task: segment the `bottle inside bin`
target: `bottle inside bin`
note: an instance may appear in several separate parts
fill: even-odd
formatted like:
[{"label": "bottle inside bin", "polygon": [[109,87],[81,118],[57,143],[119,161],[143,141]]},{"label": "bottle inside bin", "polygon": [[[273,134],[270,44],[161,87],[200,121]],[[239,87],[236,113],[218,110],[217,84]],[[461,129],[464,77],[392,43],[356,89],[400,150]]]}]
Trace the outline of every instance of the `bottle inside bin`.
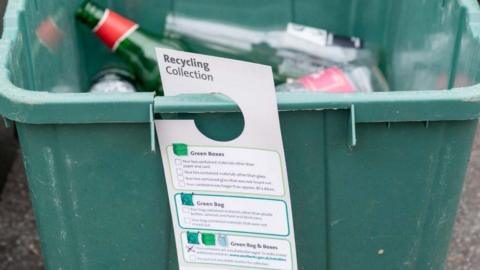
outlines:
[{"label": "bottle inside bin", "polygon": [[114,67],[110,68],[107,68],[103,70],[96,75],[92,81],[89,91],[95,93],[132,93],[137,91],[137,87],[135,85],[135,77],[131,73],[124,69]]},{"label": "bottle inside bin", "polygon": [[118,14],[113,11],[102,7],[90,1],[85,1],[77,11],[76,16],[77,20],[89,27],[103,42],[125,62],[133,72],[141,90],[146,91],[156,91],[159,95],[163,94],[161,84],[160,75],[156,61],[155,51],[155,47],[159,47],[180,50],[187,50],[185,45],[180,41],[158,36],[151,34],[144,30],[136,23]]},{"label": "bottle inside bin", "polygon": [[[205,50],[221,47],[238,54],[248,55],[256,51],[265,53],[255,55],[258,62],[271,65],[278,77],[283,77],[285,82],[277,85],[277,92],[294,92],[307,91],[337,93],[344,93],[385,91],[389,90],[388,84],[377,66],[378,60],[373,50],[364,48],[364,41],[357,37],[342,36],[320,29],[293,23],[289,23],[283,28],[258,30],[227,23],[175,14],[169,14],[167,18],[166,29],[167,34],[182,40],[188,44],[203,44]],[[269,58],[270,62],[262,60]],[[272,64],[274,58],[276,63]]]},{"label": "bottle inside bin", "polygon": [[339,36],[320,29],[289,23],[286,30],[265,32],[189,18],[167,16],[166,30],[160,35],[154,35],[146,32],[136,23],[108,9],[103,8],[91,1],[85,1],[78,10],[76,15],[78,20],[87,26],[128,65],[129,69],[133,71],[139,91],[156,91],[158,95],[163,95],[160,76],[155,55],[155,47],[209,54],[268,65],[272,67],[274,79],[279,92],[295,91],[319,91],[336,93],[386,91],[388,86],[376,66],[376,59],[371,51],[363,49],[363,42],[360,38]]}]

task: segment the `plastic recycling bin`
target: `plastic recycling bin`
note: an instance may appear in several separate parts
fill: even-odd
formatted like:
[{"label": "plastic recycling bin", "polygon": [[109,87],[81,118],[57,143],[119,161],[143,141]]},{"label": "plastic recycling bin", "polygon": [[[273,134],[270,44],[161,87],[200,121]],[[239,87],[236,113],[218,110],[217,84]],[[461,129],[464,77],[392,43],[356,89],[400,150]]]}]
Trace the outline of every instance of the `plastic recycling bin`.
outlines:
[{"label": "plastic recycling bin", "polygon": [[[146,29],[156,32],[161,31],[165,14],[172,12],[248,25],[260,28],[292,21],[344,34],[359,36],[381,51],[381,65],[392,88],[399,91],[358,94],[284,93],[277,95],[291,190],[299,269],[355,270],[398,269],[437,270],[443,268],[480,109],[480,72],[478,59],[480,48],[480,10],[475,0],[387,0],[304,0],[148,1],[100,1],[140,22]],[[86,30],[75,23],[73,14],[80,0],[16,0],[9,3],[6,14],[4,34],[0,42],[0,114],[16,124],[47,269],[178,269],[161,157],[155,143],[152,118],[194,118],[203,132],[219,139],[229,138],[241,129],[242,117],[234,105],[209,95],[201,96],[155,97],[153,93],[111,94],[81,93],[91,77],[103,67],[119,61]]]}]

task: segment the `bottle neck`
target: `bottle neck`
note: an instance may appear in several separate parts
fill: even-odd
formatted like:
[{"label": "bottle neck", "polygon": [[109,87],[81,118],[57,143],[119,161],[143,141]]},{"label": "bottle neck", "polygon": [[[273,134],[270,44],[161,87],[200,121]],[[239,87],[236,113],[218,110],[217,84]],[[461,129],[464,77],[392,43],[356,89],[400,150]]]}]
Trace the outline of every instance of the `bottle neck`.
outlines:
[{"label": "bottle neck", "polygon": [[138,29],[138,24],[110,10],[102,8],[88,1],[81,6],[76,15],[78,20],[86,25],[111,49],[115,51],[121,42],[125,40],[132,33]]}]

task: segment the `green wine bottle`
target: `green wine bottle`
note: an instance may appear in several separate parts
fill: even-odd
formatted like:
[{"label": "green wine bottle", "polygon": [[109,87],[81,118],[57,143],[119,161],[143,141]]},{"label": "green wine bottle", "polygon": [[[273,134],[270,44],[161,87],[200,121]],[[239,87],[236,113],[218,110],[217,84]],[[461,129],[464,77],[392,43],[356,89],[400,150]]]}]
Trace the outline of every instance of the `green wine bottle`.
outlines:
[{"label": "green wine bottle", "polygon": [[76,14],[77,19],[88,27],[114,52],[130,66],[134,73],[139,85],[143,91],[156,91],[158,95],[163,95],[159,71],[156,60],[155,51],[155,47],[168,48],[178,50],[187,50],[186,46],[180,41],[154,35],[146,32],[136,23],[108,9],[103,8],[91,1],[85,1],[78,10]]}]

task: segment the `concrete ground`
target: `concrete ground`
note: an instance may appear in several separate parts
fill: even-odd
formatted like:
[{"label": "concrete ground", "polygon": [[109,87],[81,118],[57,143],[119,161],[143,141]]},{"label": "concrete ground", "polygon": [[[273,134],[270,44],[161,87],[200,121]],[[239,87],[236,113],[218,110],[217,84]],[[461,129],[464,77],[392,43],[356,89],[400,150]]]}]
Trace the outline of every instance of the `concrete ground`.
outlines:
[{"label": "concrete ground", "polygon": [[[15,146],[11,133],[7,135],[5,130],[0,128],[0,138],[9,138],[0,141],[0,156],[5,160],[9,159],[14,161],[13,165],[9,171],[6,183],[0,201],[0,270],[43,270],[43,265],[40,252],[38,239],[35,228],[35,223],[32,213],[31,205],[29,200],[24,170],[20,154],[14,151],[12,155],[11,149]],[[474,148],[462,199],[456,223],[454,235],[447,261],[446,270],[480,270],[480,126],[479,126],[477,138]]]},{"label": "concrete ground", "polygon": [[[0,123],[0,270],[5,270],[42,269],[42,265],[38,242],[35,228],[35,224],[27,188],[25,175],[21,159],[18,150],[18,146],[12,129],[5,129],[2,122]],[[0,122],[4,121],[0,116]]]},{"label": "concrete ground", "polygon": [[12,169],[9,174],[0,202],[0,270],[38,270],[43,269],[43,263],[41,257],[38,239],[36,232],[35,223],[31,206],[27,189],[26,180],[20,155],[17,154]]},{"label": "concrete ground", "polygon": [[14,135],[13,130],[8,130],[4,127],[2,118],[0,116],[0,194],[4,184],[6,180],[11,167],[17,152],[18,145],[14,139]]},{"label": "concrete ground", "polygon": [[468,169],[466,181],[463,192],[463,196],[458,211],[454,234],[451,244],[446,267],[447,270],[480,270],[480,124],[477,130],[476,142],[472,152],[470,164]]}]

